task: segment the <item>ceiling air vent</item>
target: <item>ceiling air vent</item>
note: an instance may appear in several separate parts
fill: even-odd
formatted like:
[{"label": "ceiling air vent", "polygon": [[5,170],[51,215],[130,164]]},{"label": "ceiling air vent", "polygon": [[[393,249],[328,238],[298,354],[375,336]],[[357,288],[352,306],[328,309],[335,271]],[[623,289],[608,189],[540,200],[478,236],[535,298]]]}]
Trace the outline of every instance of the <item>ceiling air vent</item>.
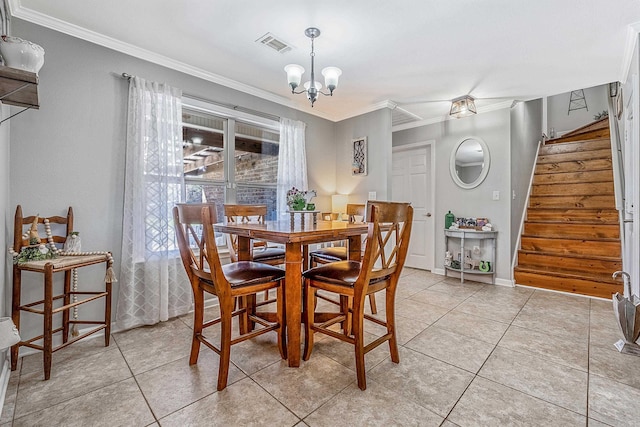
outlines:
[{"label": "ceiling air vent", "polygon": [[261,37],[256,41],[275,50],[280,53],[284,53],[290,51],[292,48],[292,46],[286,42],[280,39],[271,33],[267,33]]}]

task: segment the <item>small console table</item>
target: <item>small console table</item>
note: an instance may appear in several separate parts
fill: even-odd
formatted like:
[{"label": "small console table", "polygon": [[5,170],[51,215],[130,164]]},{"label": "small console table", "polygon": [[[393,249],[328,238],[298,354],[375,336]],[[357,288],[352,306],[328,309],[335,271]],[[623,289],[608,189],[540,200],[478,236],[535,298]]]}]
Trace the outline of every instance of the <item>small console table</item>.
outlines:
[{"label": "small console table", "polygon": [[[491,283],[495,283],[495,260],[497,231],[480,231],[472,229],[445,229],[445,250],[451,252],[453,256],[452,260],[452,264],[458,263],[457,266],[451,265],[445,265],[445,278],[448,271],[452,271],[459,272],[461,283],[463,283],[466,274],[491,275],[492,281]],[[480,253],[479,257],[472,254],[472,249],[474,245],[480,248]]]}]

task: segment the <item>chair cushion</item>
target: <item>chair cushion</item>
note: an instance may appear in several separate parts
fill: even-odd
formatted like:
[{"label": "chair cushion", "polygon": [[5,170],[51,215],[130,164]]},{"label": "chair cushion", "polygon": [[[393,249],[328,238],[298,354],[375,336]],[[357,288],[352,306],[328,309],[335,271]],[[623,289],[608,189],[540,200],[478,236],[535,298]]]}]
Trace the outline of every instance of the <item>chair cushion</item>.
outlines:
[{"label": "chair cushion", "polygon": [[362,263],[355,261],[348,260],[346,261],[332,262],[332,263],[312,268],[303,273],[303,277],[313,280],[341,285],[352,288],[359,274]]},{"label": "chair cushion", "polygon": [[329,247],[327,248],[322,248],[311,252],[310,255],[313,258],[317,258],[331,262],[342,261],[347,260],[347,247]]},{"label": "chair cushion", "polygon": [[285,250],[281,248],[273,247],[269,247],[265,249],[258,248],[254,249],[253,254],[253,261],[258,262],[264,262],[273,260],[278,259],[282,259],[284,263]]},{"label": "chair cushion", "polygon": [[283,279],[285,275],[285,270],[272,266],[266,264],[249,261],[241,261],[239,262],[227,264],[222,266],[223,273],[232,287],[238,287],[259,284]]},{"label": "chair cushion", "polygon": [[108,261],[108,256],[101,254],[99,255],[81,255],[77,256],[67,255],[59,256],[58,258],[35,261],[31,261],[22,264],[18,264],[19,268],[24,269],[38,271],[45,271],[45,264],[53,264],[53,270],[64,270]]}]

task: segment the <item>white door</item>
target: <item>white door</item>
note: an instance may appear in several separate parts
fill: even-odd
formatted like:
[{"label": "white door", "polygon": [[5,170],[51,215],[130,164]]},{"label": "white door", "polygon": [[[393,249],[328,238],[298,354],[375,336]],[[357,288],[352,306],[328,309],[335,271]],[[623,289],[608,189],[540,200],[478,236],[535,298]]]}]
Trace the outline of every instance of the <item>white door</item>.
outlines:
[{"label": "white door", "polygon": [[402,147],[394,148],[392,167],[392,201],[410,201],[414,209],[414,215],[410,243],[405,266],[415,268],[433,270],[434,232],[433,228],[434,222],[432,215],[433,207],[432,144],[421,144],[421,146],[402,150]]}]

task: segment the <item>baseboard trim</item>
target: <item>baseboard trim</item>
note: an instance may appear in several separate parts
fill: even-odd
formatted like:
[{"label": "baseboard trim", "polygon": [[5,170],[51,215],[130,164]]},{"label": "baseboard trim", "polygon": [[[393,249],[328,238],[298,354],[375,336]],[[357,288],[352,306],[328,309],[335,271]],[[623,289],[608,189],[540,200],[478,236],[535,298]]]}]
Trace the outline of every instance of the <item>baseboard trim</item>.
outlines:
[{"label": "baseboard trim", "polygon": [[[509,279],[496,278],[494,284],[497,285],[511,287],[515,287],[515,283],[513,280]],[[440,268],[433,268],[432,273],[444,276],[445,274],[445,270]],[[477,280],[472,280],[481,283],[491,284],[489,278],[489,281]],[[479,275],[474,276],[479,278]],[[452,274],[456,274],[454,271]],[[454,276],[449,276],[452,277],[456,277]]]}]

